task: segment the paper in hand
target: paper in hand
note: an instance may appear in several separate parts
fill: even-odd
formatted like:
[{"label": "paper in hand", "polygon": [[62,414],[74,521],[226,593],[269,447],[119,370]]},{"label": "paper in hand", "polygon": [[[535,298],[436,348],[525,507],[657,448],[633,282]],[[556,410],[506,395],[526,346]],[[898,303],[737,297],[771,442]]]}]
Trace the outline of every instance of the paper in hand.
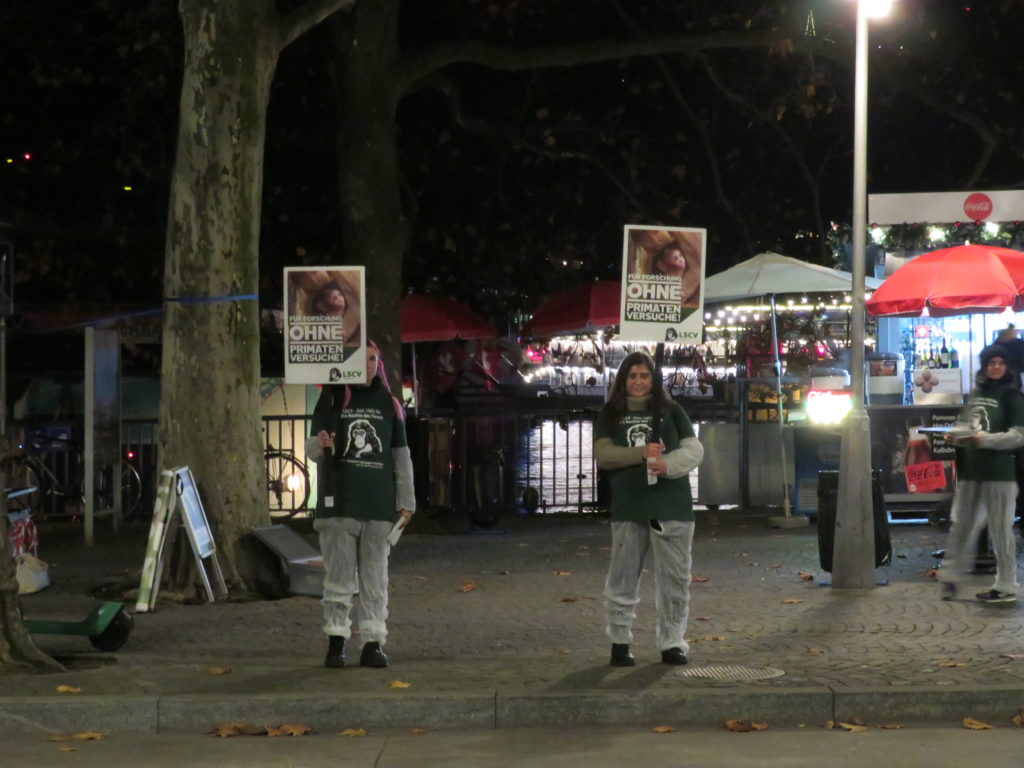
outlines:
[{"label": "paper in hand", "polygon": [[391,530],[387,538],[390,545],[393,546],[397,543],[403,532],[405,527],[403,518],[398,521]]}]

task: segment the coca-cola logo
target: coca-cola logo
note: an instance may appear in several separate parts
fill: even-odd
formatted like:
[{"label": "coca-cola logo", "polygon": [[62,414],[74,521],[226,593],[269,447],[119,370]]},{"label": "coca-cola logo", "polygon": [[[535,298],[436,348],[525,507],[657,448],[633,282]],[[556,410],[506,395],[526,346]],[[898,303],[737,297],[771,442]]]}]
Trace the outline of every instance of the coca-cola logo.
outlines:
[{"label": "coca-cola logo", "polygon": [[983,193],[973,193],[966,198],[963,208],[965,214],[967,218],[973,221],[982,221],[992,214],[993,208],[993,204],[989,196]]}]

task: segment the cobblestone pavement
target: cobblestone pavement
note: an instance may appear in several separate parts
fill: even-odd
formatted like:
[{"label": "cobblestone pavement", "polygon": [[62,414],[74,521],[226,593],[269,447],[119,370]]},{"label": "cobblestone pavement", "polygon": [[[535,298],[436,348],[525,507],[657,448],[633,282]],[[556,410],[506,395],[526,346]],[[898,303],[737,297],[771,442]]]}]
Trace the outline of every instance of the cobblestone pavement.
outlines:
[{"label": "cobblestone pavement", "polygon": [[[739,665],[783,671],[773,679],[750,681],[693,678],[660,663],[653,642],[653,577],[644,578],[634,649],[640,665],[630,670],[607,666],[608,644],[603,632],[601,595],[611,536],[606,517],[548,516],[514,517],[490,531],[452,534],[408,532],[392,553],[389,670],[324,670],[319,602],[311,598],[189,606],[161,602],[156,613],[136,616],[136,630],[125,648],[111,655],[92,651],[85,638],[38,636],[40,646],[69,664],[67,673],[0,677],[0,697],[54,697],[58,682],[79,686],[91,695],[272,695],[387,692],[391,680],[409,682],[411,691],[436,694],[616,692],[689,693],[733,688],[769,692],[814,688],[883,691],[924,686],[933,691],[1024,687],[1024,622],[1020,606],[997,607],[966,600],[943,602],[929,572],[937,563],[930,553],[944,544],[944,530],[926,525],[893,526],[893,564],[875,572],[884,585],[860,595],[832,590],[819,566],[815,528],[771,529],[760,516],[699,511],[689,633],[691,665]],[[88,549],[65,542],[48,555],[45,531],[40,555],[51,562],[52,588],[24,600],[29,614],[62,609],[82,586],[141,565],[142,535]],[[975,576],[965,592],[971,595],[988,585],[991,577]],[[213,665],[232,667],[230,675],[210,675]],[[83,615],[91,599],[76,596]]]}]

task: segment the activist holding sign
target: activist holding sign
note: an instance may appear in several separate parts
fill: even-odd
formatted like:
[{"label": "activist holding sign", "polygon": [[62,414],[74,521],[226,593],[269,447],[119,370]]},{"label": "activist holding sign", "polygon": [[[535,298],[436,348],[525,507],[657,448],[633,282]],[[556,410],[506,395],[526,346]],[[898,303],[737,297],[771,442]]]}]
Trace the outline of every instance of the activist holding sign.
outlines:
[{"label": "activist holding sign", "polygon": [[972,563],[978,532],[975,519],[984,509],[997,567],[996,578],[992,588],[975,595],[979,601],[990,603],[1011,603],[1016,601],[1017,586],[1015,541],[1012,532],[1017,492],[1014,451],[1024,445],[1024,397],[1016,387],[1016,373],[1008,366],[1009,354],[1001,345],[993,344],[983,349],[979,356],[980,370],[957,429],[946,434],[943,438],[957,447],[956,470],[957,477],[952,510],[952,524],[939,577],[943,600],[955,599],[957,592],[957,583]]},{"label": "activist holding sign", "polygon": [[388,552],[415,510],[412,461],[406,438],[403,407],[391,393],[376,343],[367,341],[366,385],[325,385],[312,417],[311,435],[306,442],[307,456],[317,462],[319,483],[314,528],[318,532],[325,568],[323,600],[324,632],[330,638],[324,666],[331,668],[345,667],[345,641],[352,636],[350,615],[355,595],[359,593],[359,630],[363,645],[359,666],[382,668],[389,664],[383,646],[387,636],[388,576]]}]

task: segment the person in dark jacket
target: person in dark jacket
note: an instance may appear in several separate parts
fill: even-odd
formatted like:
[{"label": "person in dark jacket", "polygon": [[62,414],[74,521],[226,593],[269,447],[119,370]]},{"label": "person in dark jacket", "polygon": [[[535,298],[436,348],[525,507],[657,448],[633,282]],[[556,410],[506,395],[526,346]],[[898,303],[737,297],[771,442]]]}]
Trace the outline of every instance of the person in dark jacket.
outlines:
[{"label": "person in dark jacket", "polygon": [[1012,533],[1018,489],[1015,474],[1015,450],[1024,446],[1024,397],[1016,386],[1016,374],[1008,365],[1009,353],[1002,345],[994,344],[982,349],[976,384],[960,417],[957,432],[946,434],[945,440],[957,446],[956,467],[957,478],[951,515],[952,524],[939,577],[943,591],[943,600],[957,597],[958,583],[971,564],[980,528],[978,516],[987,516],[989,534],[996,559],[996,578],[991,588],[975,595],[979,601],[990,603],[1012,603],[1016,601],[1017,587],[1016,545]]}]

